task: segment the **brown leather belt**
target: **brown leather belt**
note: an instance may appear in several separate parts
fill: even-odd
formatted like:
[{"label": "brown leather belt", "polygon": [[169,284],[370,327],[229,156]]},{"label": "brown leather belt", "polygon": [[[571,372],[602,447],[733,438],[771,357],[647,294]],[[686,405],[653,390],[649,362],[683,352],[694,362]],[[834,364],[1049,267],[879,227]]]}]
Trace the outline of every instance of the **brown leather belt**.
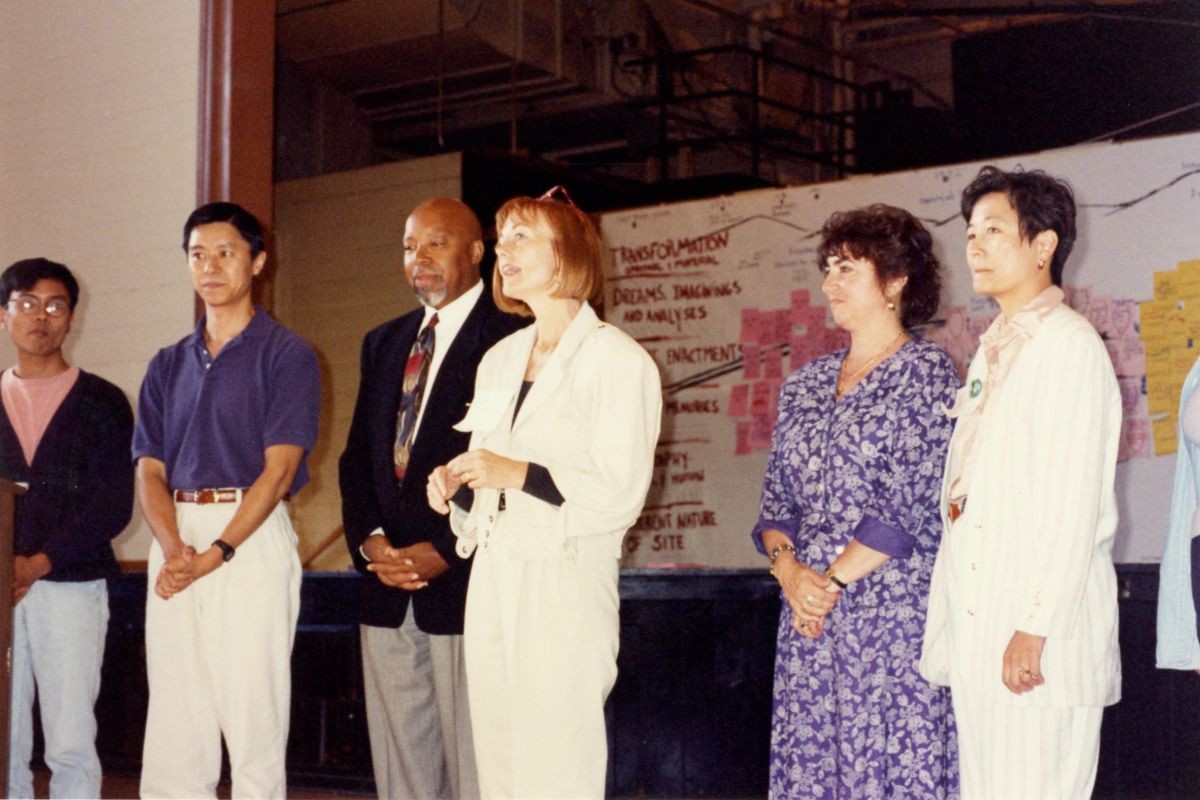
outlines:
[{"label": "brown leather belt", "polygon": [[948,515],[951,522],[956,522],[958,518],[960,518],[965,511],[965,509],[967,498],[965,497],[958,501],[948,501]]},{"label": "brown leather belt", "polygon": [[173,494],[175,502],[201,504],[224,503],[238,502],[246,490],[239,488],[208,488],[204,489],[176,489]]}]

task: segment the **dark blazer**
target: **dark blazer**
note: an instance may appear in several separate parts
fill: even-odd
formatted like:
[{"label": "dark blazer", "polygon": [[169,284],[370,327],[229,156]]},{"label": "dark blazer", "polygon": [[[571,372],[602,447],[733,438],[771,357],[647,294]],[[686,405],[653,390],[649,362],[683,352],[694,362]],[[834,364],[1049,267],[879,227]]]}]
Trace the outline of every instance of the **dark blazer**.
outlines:
[{"label": "dark blazer", "polygon": [[[360,623],[393,628],[402,625],[411,596],[419,629],[432,634],[461,634],[470,564],[455,553],[455,540],[446,518],[428,507],[426,485],[429,472],[466,450],[470,435],[451,429],[462,418],[473,395],[476,369],[483,354],[495,343],[530,321],[497,310],[487,286],[445,355],[433,386],[426,390],[423,414],[404,480],[398,484],[393,467],[393,447],[404,367],[424,317],[421,308],[372,330],[363,341],[359,392],[346,447],[338,464],[345,538],[356,568],[361,572]],[[367,572],[359,547],[376,528],[382,528],[392,545],[402,547],[428,540],[451,567],[424,589],[411,593],[383,585],[375,574]]]},{"label": "dark blazer", "polygon": [[110,542],[129,524],[133,508],[134,468],[130,455],[133,415],[125,394],[110,382],[82,370],[49,423],[30,464],[26,463],[22,448],[6,412],[0,406],[0,476],[30,485],[28,491],[16,499],[14,555],[31,556],[43,551],[51,559],[52,569],[43,581],[83,581],[119,577],[120,573]]}]

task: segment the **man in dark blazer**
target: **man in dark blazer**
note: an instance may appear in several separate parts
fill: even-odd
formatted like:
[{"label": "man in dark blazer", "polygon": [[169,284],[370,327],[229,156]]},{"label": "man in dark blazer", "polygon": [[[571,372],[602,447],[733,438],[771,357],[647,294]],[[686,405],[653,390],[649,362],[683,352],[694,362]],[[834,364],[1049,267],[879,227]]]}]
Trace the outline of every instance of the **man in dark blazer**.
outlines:
[{"label": "man in dark blazer", "polygon": [[497,310],[479,277],[484,248],[479,221],[468,207],[453,198],[433,198],[419,205],[407,219],[404,238],[404,275],[423,307],[372,330],[363,343],[359,392],[347,445],[339,464],[344,528],[348,547],[362,578],[360,620],[369,732],[378,797],[478,798],[461,644],[465,597],[470,565],[455,554],[455,540],[446,518],[428,508],[425,486],[430,471],[466,449],[469,435],[451,429],[464,415],[472,397],[477,363],[493,344],[525,323]]}]

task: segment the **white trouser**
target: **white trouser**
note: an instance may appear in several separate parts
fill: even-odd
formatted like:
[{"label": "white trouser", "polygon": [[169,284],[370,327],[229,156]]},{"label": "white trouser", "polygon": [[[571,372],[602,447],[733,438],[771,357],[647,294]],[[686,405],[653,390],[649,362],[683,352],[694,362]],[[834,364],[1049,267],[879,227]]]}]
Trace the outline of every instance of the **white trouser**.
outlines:
[{"label": "white trouser", "polygon": [[482,798],[565,799],[604,797],[607,760],[604,702],[616,679],[616,659],[619,641],[618,561],[609,554],[611,540],[607,538],[593,553],[583,546],[575,559],[512,560],[495,547],[478,547],[468,590],[464,635],[469,699]]},{"label": "white trouser", "polygon": [[951,687],[959,745],[961,800],[1086,800],[1090,798],[1097,771],[1103,707],[1017,707],[997,703],[973,692]]},{"label": "white trouser", "polygon": [[[284,798],[286,791],[285,759],[290,711],[290,657],[298,614],[301,573],[294,532],[285,505],[281,502],[227,563],[168,600],[161,600],[153,590],[164,557],[155,541],[149,553],[146,622],[147,667],[150,693],[140,790],[143,798],[212,798],[220,775],[222,733],[230,756],[233,798]],[[177,525],[183,541],[202,553],[220,535],[236,511],[238,503],[176,504]]]},{"label": "white trouser", "polygon": [[100,796],[101,766],[96,750],[97,725],[93,709],[98,695],[109,612],[106,580],[77,582],[37,581],[14,609],[12,664],[12,712],[10,722],[10,754],[7,798],[33,798],[33,778],[30,766],[33,742],[33,706],[36,687],[45,742],[45,760],[51,771],[50,792],[51,798],[87,798]]}]

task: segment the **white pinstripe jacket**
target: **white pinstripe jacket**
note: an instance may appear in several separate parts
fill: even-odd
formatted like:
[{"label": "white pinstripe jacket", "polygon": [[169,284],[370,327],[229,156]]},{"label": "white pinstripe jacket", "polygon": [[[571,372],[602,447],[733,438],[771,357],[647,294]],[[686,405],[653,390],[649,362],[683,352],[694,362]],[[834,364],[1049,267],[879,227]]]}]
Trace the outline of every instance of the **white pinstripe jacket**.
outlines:
[{"label": "white pinstripe jacket", "polygon": [[[1110,553],[1117,520],[1114,480],[1122,413],[1119,390],[1107,350],[1087,320],[1063,304],[1047,315],[985,407],[974,444],[976,458],[965,513],[952,527],[948,519],[947,480],[943,484],[942,509],[945,532],[933,573],[921,671],[931,682],[961,687],[1006,704],[1028,706],[1100,706],[1115,703],[1120,697],[1120,661],[1117,632],[1117,585]],[[1041,664],[1046,684],[1022,695],[1014,695],[1001,683],[1003,653],[1015,630],[1047,637]],[[980,351],[972,362],[967,381],[986,376],[986,357]],[[945,475],[955,474],[948,458]]]}]

